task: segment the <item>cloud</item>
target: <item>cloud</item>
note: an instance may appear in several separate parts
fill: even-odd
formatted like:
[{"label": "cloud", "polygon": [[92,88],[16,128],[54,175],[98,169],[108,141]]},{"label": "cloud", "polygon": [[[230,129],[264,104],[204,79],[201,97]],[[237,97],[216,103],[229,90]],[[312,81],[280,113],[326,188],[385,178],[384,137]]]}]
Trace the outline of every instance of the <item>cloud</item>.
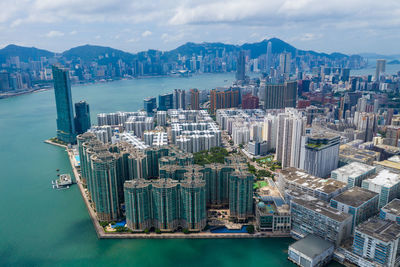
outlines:
[{"label": "cloud", "polygon": [[148,30],[147,30],[142,33],[142,37],[147,37],[153,34],[152,33],[152,32]]},{"label": "cloud", "polygon": [[76,35],[77,33],[77,31],[75,30],[72,31],[68,34],[72,35]]},{"label": "cloud", "polygon": [[59,31],[53,30],[51,31],[46,34],[46,37],[52,38],[55,37],[60,37],[64,36],[64,33]]}]

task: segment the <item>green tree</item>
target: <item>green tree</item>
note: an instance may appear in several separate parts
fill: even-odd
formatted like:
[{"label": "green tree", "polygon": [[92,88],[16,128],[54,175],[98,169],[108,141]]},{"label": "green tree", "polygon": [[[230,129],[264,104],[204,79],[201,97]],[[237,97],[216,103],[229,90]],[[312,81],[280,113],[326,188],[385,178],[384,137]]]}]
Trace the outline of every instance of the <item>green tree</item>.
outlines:
[{"label": "green tree", "polygon": [[248,225],[246,228],[247,232],[250,234],[254,234],[255,230],[254,225]]},{"label": "green tree", "polygon": [[184,234],[189,234],[190,233],[188,229],[186,228],[184,228],[183,231]]},{"label": "green tree", "polygon": [[150,232],[150,231],[147,227],[144,231],[145,234],[149,234]]},{"label": "green tree", "polygon": [[161,234],[161,230],[157,228],[155,231],[157,234]]}]

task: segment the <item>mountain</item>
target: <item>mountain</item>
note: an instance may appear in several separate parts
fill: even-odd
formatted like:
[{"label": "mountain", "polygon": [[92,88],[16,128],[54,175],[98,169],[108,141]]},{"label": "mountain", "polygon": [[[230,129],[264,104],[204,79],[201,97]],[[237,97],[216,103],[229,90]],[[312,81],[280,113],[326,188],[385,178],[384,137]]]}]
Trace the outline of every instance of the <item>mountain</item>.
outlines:
[{"label": "mountain", "polygon": [[[95,61],[101,65],[105,65],[111,63],[115,63],[120,59],[125,62],[130,63],[133,59],[143,60],[147,60],[147,56],[155,59],[159,58],[165,60],[177,60],[178,55],[185,56],[190,58],[193,54],[198,55],[204,55],[211,54],[221,56],[224,50],[226,53],[237,52],[241,50],[248,50],[251,58],[256,58],[266,53],[268,43],[271,42],[272,46],[272,54],[278,54],[284,52],[290,52],[292,56],[309,54],[334,59],[344,59],[361,58],[357,55],[350,56],[340,53],[333,53],[329,54],[312,51],[301,50],[277,38],[272,38],[268,40],[266,39],[260,42],[252,43],[246,43],[242,45],[236,45],[220,43],[197,43],[189,42],[169,51],[161,52],[163,51],[151,50],[145,51],[134,54],[109,47],[90,45],[89,44],[72,48],[56,56],[61,56],[67,60],[77,60],[78,58],[87,63]],[[23,47],[14,45],[10,45],[0,50],[0,63],[5,62],[6,58],[13,56],[19,56],[21,61],[36,60],[40,60],[40,57],[52,57],[56,55],[55,53],[45,50],[38,49],[33,47]]]},{"label": "mountain", "polygon": [[19,46],[12,44],[11,44],[1,49],[0,50],[0,62],[5,62],[7,58],[17,56],[19,56],[20,60],[23,61],[27,62],[29,60],[33,60],[37,61],[40,60],[40,57],[53,57],[56,53],[45,50],[39,49],[38,49],[34,47],[25,47]]},{"label": "mountain", "polygon": [[246,43],[242,45],[234,45],[219,43],[205,43],[197,44],[189,42],[177,48],[166,53],[169,58],[176,58],[178,54],[187,56],[191,56],[194,54],[200,54],[200,51],[203,55],[207,52],[213,54],[219,53],[225,49],[226,52],[236,52],[242,50],[249,50],[251,58],[256,58],[261,55],[266,53],[268,43],[271,42],[272,46],[272,54],[278,54],[284,52],[288,52],[292,54],[292,56],[299,55],[311,54],[317,56],[326,57],[332,59],[348,58],[352,57],[341,53],[333,53],[329,54],[325,53],[321,53],[313,51],[300,50],[285,42],[277,38],[272,38],[268,40],[266,39],[260,42],[252,43]]},{"label": "mountain", "polygon": [[62,55],[64,57],[68,60],[73,60],[79,58],[86,62],[99,61],[99,63],[103,63],[107,64],[107,63],[116,61],[120,59],[126,62],[130,62],[136,57],[133,54],[119,50],[109,47],[98,46],[88,45],[79,46],[63,52]]}]

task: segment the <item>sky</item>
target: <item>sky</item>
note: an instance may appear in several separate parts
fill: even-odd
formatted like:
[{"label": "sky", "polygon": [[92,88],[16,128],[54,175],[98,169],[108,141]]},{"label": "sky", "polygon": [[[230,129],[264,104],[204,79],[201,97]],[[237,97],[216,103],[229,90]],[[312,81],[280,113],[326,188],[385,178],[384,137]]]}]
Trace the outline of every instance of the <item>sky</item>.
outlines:
[{"label": "sky", "polygon": [[151,49],[156,49],[164,51],[173,49],[187,42],[221,42],[235,44],[251,43],[274,37],[282,39],[300,49],[313,50],[321,52],[340,52],[350,54],[366,52],[385,54],[400,54],[400,0],[232,0],[225,1],[219,0],[140,0],[0,0],[0,47],[12,44],[42,48],[56,52],[60,52],[79,45],[90,44],[108,46],[130,52],[135,52]]}]

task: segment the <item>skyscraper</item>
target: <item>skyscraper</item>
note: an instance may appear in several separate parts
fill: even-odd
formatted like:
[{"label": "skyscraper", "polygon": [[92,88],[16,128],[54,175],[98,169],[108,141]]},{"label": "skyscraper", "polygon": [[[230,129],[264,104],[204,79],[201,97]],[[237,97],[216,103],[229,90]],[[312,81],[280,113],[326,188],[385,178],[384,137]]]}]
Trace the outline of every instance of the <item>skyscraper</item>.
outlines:
[{"label": "skyscraper", "polygon": [[375,81],[379,81],[381,74],[383,74],[385,72],[386,64],[386,60],[384,59],[378,59],[376,62],[376,70]]},{"label": "skyscraper", "polygon": [[210,112],[213,113],[218,109],[236,107],[239,105],[240,101],[240,89],[238,88],[230,88],[228,89],[220,88],[218,89],[214,89],[210,91]]},{"label": "skyscraper", "polygon": [[165,94],[159,95],[159,101],[158,110],[162,111],[166,111],[170,109],[173,109],[173,94],[171,93],[167,93]]},{"label": "skyscraper", "polygon": [[176,109],[185,109],[185,90],[181,89],[174,89],[173,96],[173,107]]},{"label": "skyscraper", "polygon": [[155,108],[157,108],[156,99],[155,97],[149,97],[144,99],[144,110],[148,113],[153,113]]},{"label": "skyscraper", "polygon": [[230,174],[229,179],[229,203],[230,217],[238,221],[245,222],[249,217],[253,216],[253,186],[254,176],[250,173],[239,170]]},{"label": "skyscraper", "polygon": [[89,106],[86,101],[81,101],[77,103],[75,103],[75,114],[76,112],[75,121],[75,126],[76,132],[77,134],[81,134],[85,132],[91,127],[90,114]]},{"label": "skyscraper", "polygon": [[287,107],[296,107],[297,93],[297,81],[289,81],[282,84],[266,84],[261,90],[261,95],[264,102],[264,109],[281,109]]},{"label": "skyscraper", "polygon": [[199,100],[199,90],[194,88],[195,89],[190,89],[190,93],[191,107],[192,110],[198,110],[200,109]]},{"label": "skyscraper", "polygon": [[240,50],[237,62],[236,79],[239,80],[245,80],[245,64],[246,66],[245,52]]},{"label": "skyscraper", "polygon": [[282,74],[285,74],[285,76],[289,76],[289,75],[291,71],[291,53],[283,52],[285,53],[280,54],[280,70]]},{"label": "skyscraper", "polygon": [[52,69],[54,81],[54,88],[56,104],[57,112],[57,138],[62,141],[66,143],[76,143],[76,135],[75,130],[73,109],[72,102],[71,89],[69,77],[69,73],[67,69],[57,66],[53,65]]},{"label": "skyscraper", "polygon": [[272,68],[272,62],[273,58],[272,51],[272,43],[270,42],[269,41],[267,45],[266,62],[266,70],[270,71],[269,70],[271,66]]},{"label": "skyscraper", "polygon": [[306,136],[302,137],[300,157],[300,168],[306,171],[310,174],[315,176],[324,178],[330,175],[331,171],[332,171],[338,167],[339,155],[340,136],[331,133],[325,132],[327,133],[316,133],[310,136]]}]

